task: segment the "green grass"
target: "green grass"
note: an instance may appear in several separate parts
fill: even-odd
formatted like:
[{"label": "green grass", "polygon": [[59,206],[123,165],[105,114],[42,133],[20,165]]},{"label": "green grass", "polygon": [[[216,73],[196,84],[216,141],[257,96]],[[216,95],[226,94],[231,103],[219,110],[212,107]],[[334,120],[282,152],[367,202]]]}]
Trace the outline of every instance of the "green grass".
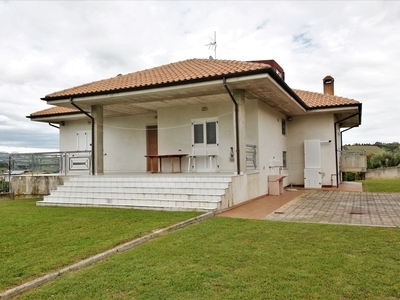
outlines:
[{"label": "green grass", "polygon": [[35,205],[35,201],[41,199],[31,199],[27,200],[0,200],[0,291],[22,283],[27,280],[47,273],[52,270],[71,264],[143,235],[156,229],[163,228],[200,214],[192,212],[185,213],[179,212],[145,211],[125,209],[93,208],[45,207]]},{"label": "green grass", "polygon": [[395,178],[397,179],[374,179],[362,180],[363,190],[365,192],[400,192],[400,178]]},{"label": "green grass", "polygon": [[66,274],[51,283],[23,295],[20,299],[222,299],[400,299],[400,282],[398,278],[400,271],[400,231],[396,228],[384,228],[292,223],[214,217],[203,222],[182,229],[160,237],[134,249],[114,256],[104,261],[79,271]]}]

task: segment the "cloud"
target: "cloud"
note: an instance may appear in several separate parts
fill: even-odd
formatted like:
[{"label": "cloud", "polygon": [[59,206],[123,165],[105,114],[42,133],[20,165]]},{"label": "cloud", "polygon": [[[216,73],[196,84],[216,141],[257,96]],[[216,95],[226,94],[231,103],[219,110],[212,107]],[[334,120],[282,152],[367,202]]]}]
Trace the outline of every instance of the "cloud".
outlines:
[{"label": "cloud", "polygon": [[45,124],[31,121],[24,116],[47,107],[40,98],[52,92],[89,82],[191,58],[207,58],[215,52],[206,46],[217,32],[217,58],[243,60],[275,59],[285,70],[286,80],[290,87],[322,93],[322,78],[329,74],[335,78],[335,94],[363,102],[362,126],[345,132],[344,143],[385,142],[400,141],[399,124],[397,114],[399,99],[397,88],[400,65],[399,45],[400,27],[400,1],[173,1],[0,1],[0,38],[2,45],[0,60],[0,123],[1,129],[0,146],[21,143],[27,147],[58,147],[57,130]]}]

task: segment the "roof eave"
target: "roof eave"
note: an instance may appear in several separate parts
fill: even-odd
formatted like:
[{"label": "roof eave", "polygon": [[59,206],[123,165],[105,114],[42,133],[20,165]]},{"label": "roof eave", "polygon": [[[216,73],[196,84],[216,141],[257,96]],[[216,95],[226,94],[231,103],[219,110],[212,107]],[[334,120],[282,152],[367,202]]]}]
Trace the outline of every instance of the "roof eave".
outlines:
[{"label": "roof eave", "polygon": [[78,111],[76,112],[65,112],[49,114],[43,115],[39,115],[33,116],[31,115],[25,117],[28,118],[32,120],[36,120],[48,118],[51,118],[63,116],[72,116],[82,114],[82,113]]},{"label": "roof eave", "polygon": [[130,88],[110,90],[108,91],[103,91],[88,93],[75,94],[59,96],[51,97],[47,97],[41,98],[41,100],[49,102],[60,100],[70,99],[72,96],[74,99],[78,98],[96,96],[115,94],[120,93],[153,89],[160,88],[204,82],[217,80],[225,78],[232,78],[267,73],[291,96],[305,109],[310,109],[301,99],[284,81],[271,67],[266,68],[242,72],[237,73],[221,74],[214,76],[193,79],[182,81],[171,82]]}]

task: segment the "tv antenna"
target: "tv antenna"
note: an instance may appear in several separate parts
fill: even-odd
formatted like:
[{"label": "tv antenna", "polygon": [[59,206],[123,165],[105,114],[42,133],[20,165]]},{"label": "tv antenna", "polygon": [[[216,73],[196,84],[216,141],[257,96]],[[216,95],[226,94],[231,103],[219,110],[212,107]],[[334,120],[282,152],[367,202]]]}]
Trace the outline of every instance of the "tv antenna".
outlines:
[{"label": "tv antenna", "polygon": [[214,39],[212,39],[210,43],[205,45],[211,50],[214,50],[214,59],[218,58],[216,56],[217,43],[216,38],[216,33],[214,30]]}]

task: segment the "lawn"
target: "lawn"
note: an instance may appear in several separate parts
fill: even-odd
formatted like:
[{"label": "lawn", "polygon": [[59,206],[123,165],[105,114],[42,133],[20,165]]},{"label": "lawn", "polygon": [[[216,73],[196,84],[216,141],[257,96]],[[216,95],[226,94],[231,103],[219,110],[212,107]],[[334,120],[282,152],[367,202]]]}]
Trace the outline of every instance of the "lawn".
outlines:
[{"label": "lawn", "polygon": [[363,190],[365,192],[400,192],[400,178],[395,178],[397,179],[374,179],[362,180]]},{"label": "lawn", "polygon": [[31,199],[27,200],[0,200],[0,292],[6,289],[48,272],[76,262],[143,235],[157,229],[163,228],[200,214],[193,212],[177,212],[145,211],[125,209],[95,208],[51,207],[36,206],[34,202],[41,199]]},{"label": "lawn", "polygon": [[129,251],[111,257],[106,260],[79,271],[63,275],[54,281],[35,290],[21,296],[22,299],[200,299],[400,299],[400,282],[397,277],[400,272],[400,231],[396,228],[387,228],[291,223],[214,217],[198,224],[192,225],[158,238]]}]

